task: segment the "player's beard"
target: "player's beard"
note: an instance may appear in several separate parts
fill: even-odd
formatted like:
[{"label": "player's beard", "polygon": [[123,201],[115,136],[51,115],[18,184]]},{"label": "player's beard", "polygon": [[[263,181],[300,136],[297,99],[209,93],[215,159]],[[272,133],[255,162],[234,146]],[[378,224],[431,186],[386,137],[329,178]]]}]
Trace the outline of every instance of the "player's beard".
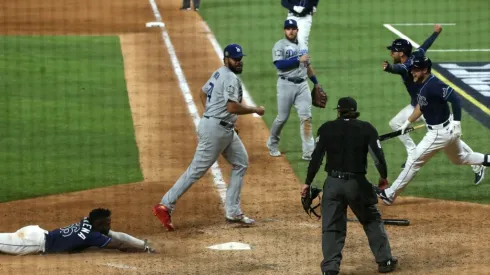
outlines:
[{"label": "player's beard", "polygon": [[230,66],[230,70],[236,74],[241,74],[243,69],[243,63],[241,62],[237,63],[236,62],[235,66]]},{"label": "player's beard", "polygon": [[285,35],[288,40],[294,43],[295,41],[296,43],[297,38],[297,34],[295,35],[291,35],[291,39],[288,35]]}]

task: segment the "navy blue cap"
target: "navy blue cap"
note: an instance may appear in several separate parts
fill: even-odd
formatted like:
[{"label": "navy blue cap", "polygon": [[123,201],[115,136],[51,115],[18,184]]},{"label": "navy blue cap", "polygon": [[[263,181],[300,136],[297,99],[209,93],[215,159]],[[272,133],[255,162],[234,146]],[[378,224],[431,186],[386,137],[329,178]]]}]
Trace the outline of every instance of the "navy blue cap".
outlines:
[{"label": "navy blue cap", "polygon": [[421,68],[419,69],[427,68],[431,68],[432,64],[431,60],[426,56],[417,56],[413,59],[412,66],[414,68]]},{"label": "navy blue cap", "polygon": [[286,21],[285,19],[284,25],[284,29],[289,28],[298,28],[297,21],[292,19],[287,19]]},{"label": "navy blue cap", "polygon": [[224,50],[224,57],[238,58],[244,56],[246,56],[245,55],[241,46],[237,44],[231,44],[227,46],[226,46]]},{"label": "navy blue cap", "polygon": [[357,111],[357,103],[355,99],[351,97],[344,97],[339,99],[337,106],[335,109],[342,111]]},{"label": "navy blue cap", "polygon": [[409,54],[412,50],[412,45],[408,40],[404,39],[396,39],[393,41],[391,46],[387,46],[387,49],[392,51],[393,52],[409,52]]}]

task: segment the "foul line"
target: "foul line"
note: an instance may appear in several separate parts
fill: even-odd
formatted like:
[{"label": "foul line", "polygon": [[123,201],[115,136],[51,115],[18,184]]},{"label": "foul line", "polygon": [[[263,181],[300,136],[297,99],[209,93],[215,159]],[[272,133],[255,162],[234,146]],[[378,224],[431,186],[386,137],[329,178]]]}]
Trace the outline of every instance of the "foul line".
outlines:
[{"label": "foul line", "polygon": [[[179,86],[186,103],[188,111],[193,120],[196,132],[198,131],[198,126],[201,118],[198,113],[198,110],[195,104],[187,81],[184,74],[172,43],[168,33],[164,28],[161,34],[170,57],[174,72],[177,77],[179,82]],[[226,198],[226,185],[223,179],[222,173],[217,161],[211,166],[211,172],[213,176],[214,184],[220,195],[223,205],[225,204]],[[155,17],[158,22],[163,22],[162,18],[155,0],[149,0],[151,6]]]},{"label": "foul line", "polygon": [[432,52],[490,52],[490,49],[433,49],[429,50]]},{"label": "foul line", "polygon": [[[470,95],[450,81],[441,74],[434,69],[432,69],[432,73],[442,81],[446,84],[450,86],[457,92],[467,100],[480,109],[485,113],[490,116],[490,109],[478,101]],[[389,24],[383,24],[383,26],[392,32],[400,37],[405,39],[409,41],[416,47],[420,47],[421,46],[407,36],[402,33],[391,25]]]},{"label": "foul line", "polygon": [[[204,28],[207,34],[207,37],[220,60],[223,60],[224,56],[223,54],[223,50],[217,40],[215,36],[205,21],[201,18],[203,28]],[[246,104],[250,106],[256,107],[256,105],[245,86],[245,85],[242,80],[243,94],[243,98]],[[252,116],[260,118],[261,116],[255,113]]]},{"label": "foul line", "polygon": [[393,23],[388,25],[397,26],[421,26],[434,25],[438,24],[442,26],[442,25],[449,26],[454,26],[457,24],[455,23]]}]

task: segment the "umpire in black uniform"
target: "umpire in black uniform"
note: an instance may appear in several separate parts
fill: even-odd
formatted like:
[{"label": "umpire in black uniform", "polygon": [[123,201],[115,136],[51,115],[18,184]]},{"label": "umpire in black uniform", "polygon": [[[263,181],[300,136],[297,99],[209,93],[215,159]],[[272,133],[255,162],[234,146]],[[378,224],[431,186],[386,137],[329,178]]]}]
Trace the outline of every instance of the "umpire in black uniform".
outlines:
[{"label": "umpire in black uniform", "polygon": [[379,272],[386,273],[393,271],[396,267],[397,259],[392,256],[389,242],[380,213],[376,207],[377,197],[373,186],[365,177],[367,165],[367,154],[370,153],[380,174],[380,183],[387,183],[387,166],[376,129],[370,123],[356,119],[361,115],[357,111],[357,103],[351,96],[339,99],[337,107],[339,117],[335,120],[326,122],[318,130],[315,148],[308,169],[307,177],[302,189],[302,197],[306,196],[312,182],[322,163],[325,153],[327,157],[325,168],[328,175],[323,188],[322,210],[322,249],[324,258],[321,264],[321,268],[324,275],[334,275],[339,273],[346,233],[347,221],[347,206],[349,206],[362,225],[369,241],[369,245],[377,263]]},{"label": "umpire in black uniform", "polygon": [[[183,0],[182,5],[180,9],[183,10],[191,10],[191,0]],[[200,0],[193,0],[194,9],[195,11],[199,11],[200,4]]]}]

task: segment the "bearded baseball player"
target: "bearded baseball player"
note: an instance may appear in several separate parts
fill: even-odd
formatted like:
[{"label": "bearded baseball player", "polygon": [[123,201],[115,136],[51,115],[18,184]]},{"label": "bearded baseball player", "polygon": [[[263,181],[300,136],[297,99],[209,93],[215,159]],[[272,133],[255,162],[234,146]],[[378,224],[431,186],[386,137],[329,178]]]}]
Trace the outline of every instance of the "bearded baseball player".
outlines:
[{"label": "bearded baseball player", "polygon": [[301,44],[307,49],[308,47],[309,37],[312,24],[313,16],[316,13],[319,0],[281,0],[281,3],[284,8],[288,9],[288,14],[287,19],[292,19],[296,21],[298,25],[299,30],[298,35],[298,39]]},{"label": "bearded baseball player", "polygon": [[[405,107],[396,115],[391,120],[389,124],[393,131],[398,130],[413,112],[417,103],[417,98],[420,88],[420,84],[415,82],[411,73],[412,64],[415,57],[424,56],[430,47],[442,31],[442,27],[437,24],[434,27],[434,31],[430,37],[415,51],[412,54],[412,45],[407,39],[397,39],[393,41],[392,45],[386,48],[391,51],[394,65],[390,64],[386,61],[383,64],[383,70],[390,73],[400,75],[408,93],[410,96],[411,100],[410,104]],[[415,149],[416,145],[408,133],[407,134],[398,136],[399,138],[405,146],[407,153],[407,159]],[[474,173],[474,184],[478,185],[483,178],[483,166],[475,165],[471,166]],[[471,154],[472,149],[465,143],[461,141],[464,150]],[[425,120],[423,115],[417,121]],[[404,162],[402,166],[403,169],[406,163]]]},{"label": "bearded baseball player", "polygon": [[224,65],[214,72],[202,88],[200,97],[205,109],[203,116],[198,125],[198,134],[199,140],[194,157],[190,165],[168,192],[163,197],[160,203],[153,207],[154,214],[168,231],[174,231],[174,226],[171,219],[171,215],[175,210],[175,205],[178,199],[198,180],[203,177],[206,172],[216,161],[221,153],[232,166],[231,175],[226,194],[226,201],[225,208],[227,221],[249,225],[254,224],[254,220],[244,215],[240,206],[240,197],[243,181],[248,165],[248,155],[241,140],[235,131],[235,123],[239,115],[253,114],[264,115],[264,107],[253,107],[242,104],[242,84],[237,75],[242,73],[243,65],[242,59],[244,55],[241,45],[231,44],[224,49]]},{"label": "bearded baseball player", "polygon": [[90,247],[96,247],[106,249],[116,249],[125,252],[140,252],[157,253],[154,249],[149,246],[147,240],[140,240],[125,233],[112,231],[111,228],[111,211],[108,209],[97,208],[92,210],[89,215],[78,222],[65,227],[56,229],[48,232],[37,225],[31,225],[23,227],[12,233],[0,233],[0,252],[13,255],[47,254],[80,252]]},{"label": "bearded baseball player", "polygon": [[291,108],[294,104],[300,119],[300,133],[302,144],[302,159],[309,161],[315,145],[312,130],[312,98],[307,81],[307,75],[315,86],[314,89],[321,89],[310,62],[310,58],[306,50],[301,52],[301,43],[297,40],[298,26],[296,21],[292,19],[287,19],[284,23],[284,31],[286,37],[276,42],[272,50],[272,58],[277,70],[278,79],[277,82],[277,95],[278,113],[272,125],[267,145],[270,155],[277,158],[281,153],[278,148],[282,129],[289,117]]},{"label": "bearded baseball player", "polygon": [[[415,83],[410,72],[412,64],[413,58],[419,55],[424,55],[442,31],[442,27],[436,24],[434,27],[434,31],[430,37],[415,51],[412,54],[412,45],[407,39],[397,39],[392,42],[392,45],[387,47],[393,60],[393,65],[389,64],[386,60],[383,64],[383,70],[390,73],[400,75],[408,93],[411,99],[411,102],[401,110],[390,120],[389,124],[393,131],[399,128],[407,119],[413,111],[417,103],[417,96],[419,89],[419,84]],[[415,149],[416,145],[408,133],[398,137],[405,147],[407,152],[407,158]],[[419,120],[419,121],[424,119],[423,115]],[[404,167],[405,163],[403,163],[402,168]]]},{"label": "bearded baseball player", "polygon": [[[462,112],[459,97],[453,89],[431,74],[431,70],[432,62],[427,56],[415,56],[412,61],[411,72],[414,82],[420,84],[421,86],[417,99],[417,104],[413,112],[398,130],[401,130],[403,134],[410,124],[416,121],[423,115],[425,118],[427,126],[427,133],[408,158],[404,169],[390,187],[383,190],[379,188],[377,190],[378,197],[387,205],[391,205],[404,188],[415,176],[421,167],[433,157],[437,153],[442,150],[453,163],[459,165],[483,165],[479,176],[483,180],[485,167],[490,166],[490,155],[465,150],[463,142],[460,138],[462,134],[461,122]],[[452,116],[449,107],[448,102],[451,102],[452,112]]]}]

